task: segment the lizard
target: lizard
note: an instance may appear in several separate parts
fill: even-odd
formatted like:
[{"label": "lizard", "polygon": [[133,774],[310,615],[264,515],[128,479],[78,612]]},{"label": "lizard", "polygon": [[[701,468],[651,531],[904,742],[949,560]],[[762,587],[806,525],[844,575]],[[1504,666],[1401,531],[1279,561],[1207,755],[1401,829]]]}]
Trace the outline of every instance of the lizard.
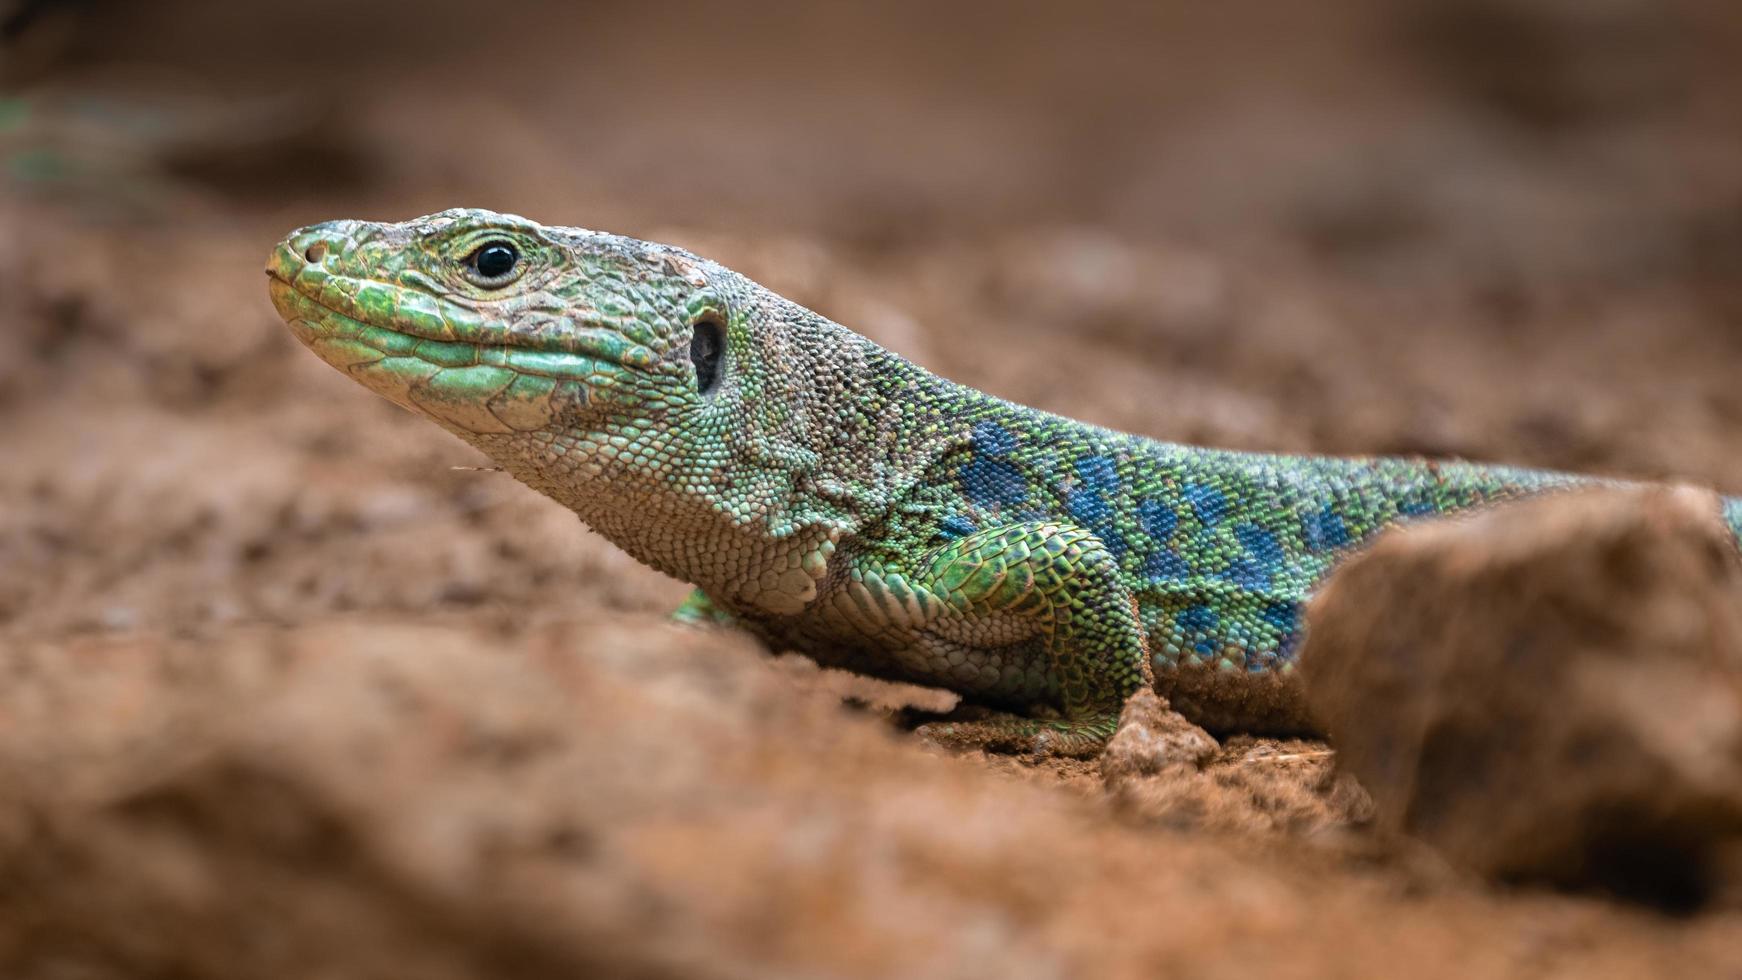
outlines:
[{"label": "lizard", "polygon": [[[947,743],[1068,756],[1095,755],[1113,734],[1125,698],[1150,685],[1186,718],[1213,731],[1311,735],[1297,669],[1304,606],[1318,582],[1382,528],[1595,481],[1599,478],[1528,468],[1415,458],[1281,455],[1192,447],[1117,432],[1016,404],[947,380],[716,263],[674,247],[477,209],[454,209],[400,223],[334,220],[293,231],[269,255],[269,297],[292,333],[319,357],[366,387],[451,432],[641,562],[696,587],[675,615],[690,622],[727,622],[827,666],[947,688],[990,711],[921,725],[920,731]],[[1731,530],[1742,528],[1742,501],[1726,498],[1722,509]]]}]

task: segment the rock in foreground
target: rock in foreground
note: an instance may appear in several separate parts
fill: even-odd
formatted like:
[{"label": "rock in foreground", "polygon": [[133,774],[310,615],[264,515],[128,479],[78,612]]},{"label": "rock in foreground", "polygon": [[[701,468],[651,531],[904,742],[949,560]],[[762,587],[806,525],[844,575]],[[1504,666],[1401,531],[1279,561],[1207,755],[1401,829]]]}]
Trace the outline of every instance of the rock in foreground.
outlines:
[{"label": "rock in foreground", "polygon": [[1672,904],[1695,903],[1711,889],[1720,860],[1742,833],[1742,563],[1712,494],[1685,487],[1579,493],[1509,505],[1468,520],[1428,524],[1391,533],[1333,577],[1309,611],[1309,640],[1301,658],[1311,708],[1331,734],[1341,765],[1371,791],[1381,825],[1426,840],[1460,864],[1490,876],[1594,884]]}]

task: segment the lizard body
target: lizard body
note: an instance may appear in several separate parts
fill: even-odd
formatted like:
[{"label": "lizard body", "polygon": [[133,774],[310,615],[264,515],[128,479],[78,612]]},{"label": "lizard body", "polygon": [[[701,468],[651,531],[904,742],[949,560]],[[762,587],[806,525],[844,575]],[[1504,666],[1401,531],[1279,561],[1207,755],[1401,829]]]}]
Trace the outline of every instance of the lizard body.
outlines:
[{"label": "lizard body", "polygon": [[[1213,729],[1283,733],[1310,730],[1293,673],[1303,602],[1329,570],[1382,527],[1593,479],[1538,470],[1397,458],[1352,459],[1230,452],[1146,440],[1027,408],[942,379],[723,267],[675,248],[479,210],[453,210],[403,223],[330,222],[293,232],[268,260],[273,302],[296,336],[326,361],[378,393],[450,430],[645,564],[699,587],[681,615],[729,621],[825,664],[947,687],[1017,714],[952,725],[952,733],[985,743],[1083,755],[1110,736],[1124,697],[1151,682],[1185,715]],[[1730,526],[1742,526],[1742,502],[1725,500]]]}]

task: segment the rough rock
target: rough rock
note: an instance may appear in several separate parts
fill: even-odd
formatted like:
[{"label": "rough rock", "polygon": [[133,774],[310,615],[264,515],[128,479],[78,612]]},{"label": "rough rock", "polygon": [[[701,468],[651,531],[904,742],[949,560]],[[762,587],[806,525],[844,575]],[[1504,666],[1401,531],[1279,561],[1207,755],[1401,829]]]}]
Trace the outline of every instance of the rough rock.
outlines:
[{"label": "rough rock", "polygon": [[1461,865],[1491,876],[1594,884],[1672,904],[1695,903],[1716,884],[1711,878],[1742,830],[1742,561],[1711,493],[1689,488],[1643,488],[1570,494],[1503,506],[1468,520],[1431,523],[1391,532],[1334,576],[1312,604],[1302,666],[1311,707],[1331,734],[1340,765],[1372,792],[1380,825],[1427,841]]},{"label": "rough rock", "polygon": [[1298,837],[1362,820],[1370,804],[1350,781],[1333,779],[1329,764],[1331,753],[1320,743],[1296,740],[1282,741],[1235,736],[1222,746],[1203,729],[1173,710],[1166,699],[1149,690],[1139,690],[1125,702],[1118,730],[1098,761],[1103,785],[1115,809],[1127,817],[1166,826],[1266,835],[1282,833]]},{"label": "rough rock", "polygon": [[1150,689],[1141,689],[1128,698],[1122,710],[1117,731],[1106,747],[1101,758],[1102,774],[1110,785],[1135,777],[1152,775],[1175,767],[1196,770],[1217,753],[1219,745],[1206,731],[1172,710],[1167,701]]}]

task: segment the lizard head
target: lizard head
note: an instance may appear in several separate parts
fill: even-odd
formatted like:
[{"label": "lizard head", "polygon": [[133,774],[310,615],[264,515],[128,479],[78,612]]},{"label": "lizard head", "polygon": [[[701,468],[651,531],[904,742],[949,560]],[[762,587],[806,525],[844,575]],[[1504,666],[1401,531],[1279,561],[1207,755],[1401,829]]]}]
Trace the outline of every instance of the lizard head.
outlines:
[{"label": "lizard head", "polygon": [[649,564],[698,582],[694,549],[738,548],[721,536],[767,540],[837,531],[865,501],[830,468],[830,454],[879,427],[871,394],[852,394],[867,377],[895,377],[868,364],[892,354],[716,264],[672,247],[474,209],[458,209],[400,223],[334,221],[297,230],[277,246],[267,264],[272,302],[295,335],[317,355],[361,384],[474,444],[510,473],[579,513],[588,523]]},{"label": "lizard head", "polygon": [[665,422],[669,416],[705,416],[721,394],[735,282],[724,281],[730,274],[680,250],[577,229],[549,229],[517,216],[461,208],[402,223],[333,221],[297,230],[273,251],[267,266],[273,304],[297,337],[325,361],[381,395],[467,438],[541,432],[612,414]]}]

